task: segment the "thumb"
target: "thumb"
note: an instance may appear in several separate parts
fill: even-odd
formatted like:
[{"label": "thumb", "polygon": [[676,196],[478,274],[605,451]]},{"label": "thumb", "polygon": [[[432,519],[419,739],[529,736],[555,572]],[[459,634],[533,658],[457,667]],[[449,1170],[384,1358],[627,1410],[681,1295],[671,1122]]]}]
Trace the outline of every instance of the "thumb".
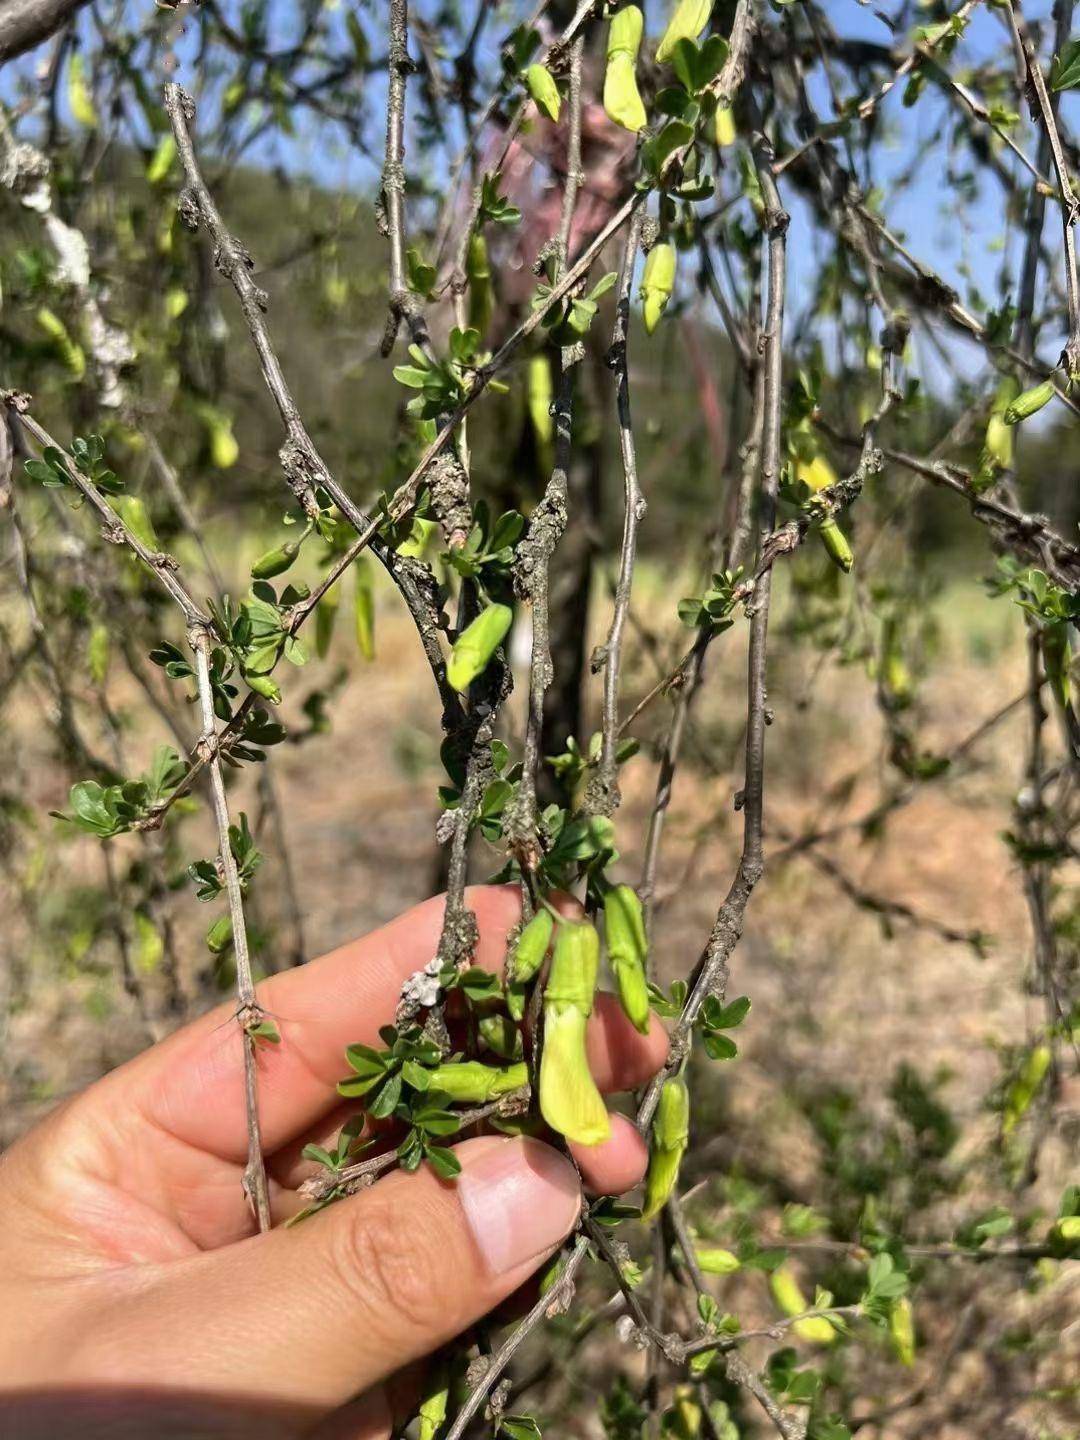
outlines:
[{"label": "thumb", "polygon": [[[582,1206],[579,1179],[571,1163],[551,1147],[533,1139],[490,1136],[468,1140],[454,1148],[463,1170],[453,1182],[441,1182],[426,1165],[412,1175],[397,1171],[361,1194],[336,1203],[304,1222],[163,1267],[159,1280],[124,1308],[129,1345],[139,1352],[138,1368],[181,1385],[195,1380],[203,1394],[253,1395],[287,1404],[331,1409],[443,1344],[504,1300],[557,1249],[576,1224]],[[178,1355],[177,1336],[191,1337]]]}]

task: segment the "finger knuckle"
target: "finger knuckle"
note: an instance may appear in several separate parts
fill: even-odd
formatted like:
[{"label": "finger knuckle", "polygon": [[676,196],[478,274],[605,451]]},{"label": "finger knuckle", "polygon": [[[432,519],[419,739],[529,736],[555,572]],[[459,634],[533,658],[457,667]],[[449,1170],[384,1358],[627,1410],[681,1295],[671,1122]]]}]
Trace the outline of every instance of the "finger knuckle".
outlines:
[{"label": "finger knuckle", "polygon": [[340,1273],[355,1290],[365,1307],[393,1316],[395,1322],[420,1329],[430,1326],[433,1307],[431,1261],[422,1239],[423,1227],[406,1221],[405,1217],[380,1202],[359,1207],[355,1221],[345,1228],[345,1253]]}]

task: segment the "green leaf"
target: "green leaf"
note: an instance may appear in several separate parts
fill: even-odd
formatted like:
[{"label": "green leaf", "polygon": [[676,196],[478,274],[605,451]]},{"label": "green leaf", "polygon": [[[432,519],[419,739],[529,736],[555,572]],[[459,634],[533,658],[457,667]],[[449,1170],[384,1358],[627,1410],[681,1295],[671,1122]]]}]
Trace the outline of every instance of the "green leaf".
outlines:
[{"label": "green leaf", "polygon": [[738,1052],[736,1044],[725,1035],[713,1033],[707,1033],[703,1039],[704,1048],[709,1057],[715,1060],[727,1060],[735,1058]]},{"label": "green leaf", "polygon": [[69,799],[77,820],[86,828],[104,835],[112,834],[115,823],[115,818],[106,801],[106,791],[99,783],[92,781],[85,781],[74,784],[69,793]]},{"label": "green leaf", "polygon": [[499,1432],[507,1436],[509,1440],[540,1440],[542,1432],[538,1423],[535,1418],[529,1415],[503,1415],[499,1421]]},{"label": "green leaf", "polygon": [[421,1092],[427,1091],[431,1083],[431,1072],[423,1066],[412,1060],[406,1060],[401,1067],[402,1079],[414,1089]]},{"label": "green leaf", "polygon": [[371,1102],[368,1108],[372,1117],[378,1119],[388,1118],[393,1113],[401,1098],[403,1081],[399,1072],[389,1076]]},{"label": "green leaf", "polygon": [[1051,68],[1050,77],[1051,87],[1055,92],[1073,88],[1080,84],[1080,38],[1071,38],[1062,48],[1059,54],[1055,55]]},{"label": "green leaf", "polygon": [[659,134],[646,144],[642,150],[643,163],[651,174],[658,176],[667,162],[677,151],[690,144],[694,137],[694,131],[691,125],[682,120],[674,119],[666,124]]},{"label": "green leaf", "polygon": [[430,1146],[427,1149],[427,1157],[435,1173],[442,1179],[447,1180],[454,1178],[461,1172],[461,1164],[453,1150],[444,1147]]},{"label": "green leaf", "polygon": [[742,995],[723,1007],[715,1001],[715,997],[708,997],[714,1001],[714,1008],[706,1005],[704,1017],[708,1028],[716,1030],[723,1030],[735,1028],[742,1024],[751,1008],[751,999]]},{"label": "green leaf", "polygon": [[336,1158],[322,1147],[313,1143],[303,1146],[302,1157],[315,1162],[333,1170],[338,1168]]}]

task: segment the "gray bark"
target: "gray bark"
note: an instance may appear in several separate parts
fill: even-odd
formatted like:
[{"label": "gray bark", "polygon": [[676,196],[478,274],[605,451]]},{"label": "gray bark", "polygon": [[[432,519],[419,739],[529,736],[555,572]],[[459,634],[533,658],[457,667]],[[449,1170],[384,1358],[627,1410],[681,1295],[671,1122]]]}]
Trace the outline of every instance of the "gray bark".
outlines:
[{"label": "gray bark", "polygon": [[17,56],[48,38],[74,15],[88,0],[0,0],[0,64]]}]

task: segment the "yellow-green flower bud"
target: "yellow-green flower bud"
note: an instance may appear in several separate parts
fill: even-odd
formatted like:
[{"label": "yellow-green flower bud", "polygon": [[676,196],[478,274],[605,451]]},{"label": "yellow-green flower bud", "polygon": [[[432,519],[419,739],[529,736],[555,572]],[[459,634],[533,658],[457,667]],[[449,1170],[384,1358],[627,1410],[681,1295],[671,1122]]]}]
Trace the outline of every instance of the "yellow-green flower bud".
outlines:
[{"label": "yellow-green flower bud", "polygon": [[373,581],[370,565],[366,557],[360,556],[354,564],[354,627],[358,647],[364,659],[370,661],[375,658],[375,611]]},{"label": "yellow-green flower bud", "polygon": [[889,1334],[897,1360],[907,1368],[915,1364],[915,1335],[912,1306],[907,1297],[902,1297],[894,1302],[889,1315]]},{"label": "yellow-green flower bud", "polygon": [[176,158],[177,151],[175,137],[170,133],[161,138],[149,163],[146,170],[146,180],[153,185],[158,184],[166,179]]},{"label": "yellow-green flower bud", "polygon": [[646,259],[640,291],[643,304],[643,313],[646,332],[651,335],[655,330],[673,292],[676,269],[676,252],[671,244],[664,242],[653,246]]},{"label": "yellow-green flower bud", "polygon": [[521,1029],[506,1014],[493,1014],[480,1018],[478,1025],[479,1036],[487,1048],[502,1059],[517,1061],[522,1058],[524,1051]]},{"label": "yellow-green flower bud", "polygon": [[1003,467],[1011,465],[1013,457],[1013,437],[1009,428],[1005,426],[1003,418],[1005,410],[1020,396],[1020,386],[1015,376],[1009,375],[1003,377],[996,391],[991,411],[991,424],[987,429],[986,445],[996,462]]},{"label": "yellow-green flower bud", "polygon": [[554,919],[548,910],[542,909],[523,927],[507,963],[506,1001],[508,1010],[513,1019],[519,1021],[524,1017],[526,1001],[526,987],[539,971],[546,955],[554,927]]},{"label": "yellow-green flower bud", "polygon": [[648,945],[641,902],[635,890],[627,885],[618,885],[609,890],[604,898],[605,930],[608,957],[622,1008],[637,1030],[644,1034],[649,1030],[650,1008],[646,975]]},{"label": "yellow-green flower bud", "polygon": [[211,925],[206,934],[205,940],[208,948],[213,955],[221,955],[229,949],[233,941],[233,927],[231,916],[227,914],[222,916]]},{"label": "yellow-green flower bud", "polygon": [[851,572],[854,561],[854,555],[848,540],[833,517],[829,516],[820,522],[817,528],[825,550],[836,565],[845,573]]},{"label": "yellow-green flower bud", "polygon": [[435,1440],[447,1417],[449,1402],[449,1378],[448,1367],[445,1360],[432,1367],[426,1378],[424,1397],[419,1408],[418,1440]]},{"label": "yellow-green flower bud", "polygon": [[672,1077],[662,1088],[652,1129],[649,1164],[645,1185],[645,1200],[641,1218],[648,1221],[658,1213],[674,1191],[683,1155],[687,1147],[689,1135],[689,1090],[681,1077]]},{"label": "yellow-green flower bud", "polygon": [[510,628],[512,617],[511,608],[497,602],[486,607],[455,640],[447,669],[447,678],[452,688],[461,693],[483,672]]},{"label": "yellow-green flower bud", "polygon": [[568,1139],[585,1146],[604,1142],[610,1135],[609,1115],[591,1073],[586,1052],[586,1024],[592,1009],[599,968],[599,938],[594,927],[587,921],[560,922],[555,940],[551,968],[544,995],[544,1024],[539,1086],[540,1110],[547,1125]]},{"label": "yellow-green flower bud", "polygon": [[627,5],[612,17],[608,33],[607,60],[604,87],[604,108],[608,116],[621,127],[635,133],[643,128],[647,122],[647,116],[637,86],[635,66],[643,32],[644,21],[641,10],[636,5]]},{"label": "yellow-green flower bud", "polygon": [[528,1084],[528,1067],[524,1062],[504,1067],[487,1066],[477,1060],[438,1065],[430,1071],[432,1089],[448,1095],[454,1102],[482,1103],[522,1088]]},{"label": "yellow-green flower bud", "polygon": [[1041,1043],[1032,1048],[1022,1065],[1019,1073],[1008,1089],[1003,1120],[1003,1131],[1006,1135],[1012,1131],[1029,1108],[1039,1090],[1051,1064],[1052,1052],[1048,1045]]},{"label": "yellow-green flower bud", "polygon": [[1071,689],[1069,667],[1071,657],[1068,636],[1068,625],[1064,622],[1050,625],[1042,631],[1041,644],[1046,674],[1052,691],[1059,704],[1064,707],[1070,703]]},{"label": "yellow-green flower bud", "polygon": [[508,974],[513,981],[528,982],[537,974],[541,967],[551,940],[555,922],[551,912],[542,907],[522,929],[508,963]]},{"label": "yellow-green flower bud", "polygon": [[1075,1254],[1080,1254],[1080,1215],[1074,1216],[1062,1216],[1055,1221],[1048,1234],[1048,1241],[1055,1255],[1063,1258]]},{"label": "yellow-green flower bud", "polygon": [[527,392],[529,416],[541,448],[550,447],[554,434],[554,421],[551,411],[554,394],[549,360],[545,354],[537,354],[530,358],[527,375]]},{"label": "yellow-green flower bud", "polygon": [[91,629],[87,646],[87,664],[90,675],[95,684],[102,685],[106,678],[109,666],[110,646],[110,632],[108,626],[98,622]]},{"label": "yellow-green flower bud", "polygon": [[267,674],[244,674],[245,681],[250,689],[275,705],[280,704],[282,697],[282,693],[277,683]]},{"label": "yellow-green flower bud", "polygon": [[662,1433],[674,1440],[697,1440],[701,1433],[702,1419],[702,1409],[695,1397],[694,1387],[688,1385],[679,1385],[674,1392],[671,1406],[662,1416]]},{"label": "yellow-green flower bud", "polygon": [[715,142],[720,148],[728,147],[735,143],[737,136],[737,131],[732,109],[728,106],[720,105],[716,111],[714,121],[714,134]]},{"label": "yellow-green flower bud", "polygon": [[713,6],[713,0],[679,0],[656,51],[656,60],[663,64],[670,59],[679,40],[686,38],[695,42],[707,25]]},{"label": "yellow-green flower bud", "polygon": [[40,307],[36,313],[37,323],[53,341],[58,355],[68,371],[77,380],[81,380],[85,374],[86,366],[85,354],[81,346],[72,338],[62,320],[52,311],[46,307]]},{"label": "yellow-green flower bud", "polygon": [[[784,1314],[789,1317],[802,1314],[810,1307],[793,1273],[783,1264],[771,1273],[769,1282],[774,1301]],[[837,1332],[829,1321],[822,1316],[809,1316],[792,1326],[796,1335],[807,1342],[825,1345],[835,1343]]]},{"label": "yellow-green flower bud", "polygon": [[529,66],[525,73],[525,83],[530,95],[539,108],[545,112],[551,120],[558,122],[561,108],[561,100],[555,80],[544,65],[537,63]]},{"label": "yellow-green flower bud", "polygon": [[1031,417],[1048,404],[1055,394],[1055,387],[1052,380],[1047,380],[1019,394],[1006,408],[1003,415],[1004,424],[1011,426]]},{"label": "yellow-green flower bud", "polygon": [[703,1247],[695,1250],[698,1266],[706,1273],[716,1275],[726,1275],[734,1273],[741,1268],[741,1262],[734,1253],[724,1247]]},{"label": "yellow-green flower bud", "polygon": [[336,583],[320,598],[315,611],[316,635],[316,651],[320,658],[324,658],[328,652],[340,604],[340,586]]},{"label": "yellow-green flower bud", "polygon": [[109,502],[119,515],[125,526],[147,549],[155,552],[160,550],[160,542],[145,504],[140,496],[118,496]]},{"label": "yellow-green flower bud", "polygon": [[1011,467],[1013,460],[1013,428],[1005,423],[1003,414],[996,411],[989,416],[978,469],[973,477],[973,487],[977,493],[989,488],[995,481],[1000,471]]},{"label": "yellow-green flower bud", "polygon": [[795,465],[796,479],[804,483],[814,494],[837,483],[838,476],[828,460],[823,455],[816,455],[808,461],[800,460]]},{"label": "yellow-green flower bud", "polygon": [[486,240],[482,232],[476,231],[470,237],[466,261],[466,274],[469,290],[469,325],[474,328],[483,336],[487,331],[493,311],[493,297],[488,249]]},{"label": "yellow-green flower bud", "polygon": [[436,521],[420,517],[414,517],[408,536],[396,548],[396,553],[404,557],[413,558],[424,558],[430,543],[438,531],[439,527]]},{"label": "yellow-green flower bud", "polygon": [[270,579],[288,570],[296,559],[300,549],[300,543],[296,541],[289,541],[266,552],[255,561],[251,568],[251,576],[256,579]]}]

